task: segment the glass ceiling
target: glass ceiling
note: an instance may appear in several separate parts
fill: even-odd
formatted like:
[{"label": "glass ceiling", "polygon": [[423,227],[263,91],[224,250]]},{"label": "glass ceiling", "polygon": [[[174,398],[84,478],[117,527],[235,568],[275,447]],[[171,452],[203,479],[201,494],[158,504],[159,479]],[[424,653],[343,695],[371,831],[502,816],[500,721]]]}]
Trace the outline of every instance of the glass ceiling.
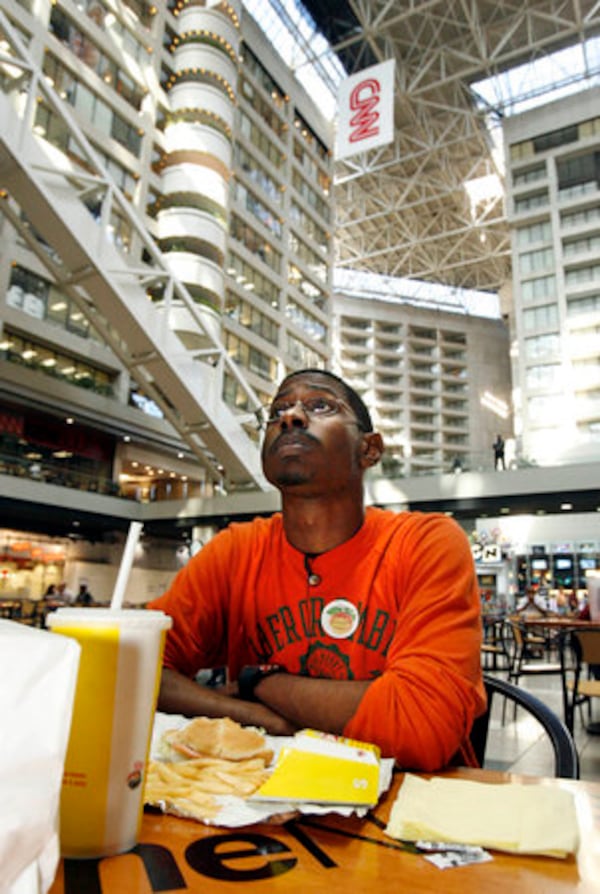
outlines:
[{"label": "glass ceiling", "polygon": [[592,38],[584,43],[536,59],[495,76],[471,84],[471,88],[480,106],[489,110],[491,114],[500,118],[507,115],[516,114],[533,108],[540,103],[540,97],[546,103],[580,91],[584,81],[586,88],[600,84],[600,38]]},{"label": "glass ceiling", "polygon": [[337,91],[339,84],[346,74],[341,62],[331,50],[328,42],[317,30],[313,19],[298,0],[243,0],[244,6],[261,27],[272,44],[310,96],[320,96],[320,110],[327,120],[333,121],[335,116]]},{"label": "glass ceiling", "polygon": [[[485,111],[497,170],[502,173],[505,169],[502,144],[502,118],[534,107],[542,102],[546,103],[600,83],[600,38],[594,38],[583,43],[542,56],[497,75],[469,84],[477,107]],[[245,6],[309,95],[319,96],[321,113],[331,122],[335,122],[337,89],[347,73],[321,33],[317,31],[314,20],[299,0],[243,0]],[[499,175],[492,175],[464,183],[474,207],[483,199],[501,195],[503,188]]]},{"label": "glass ceiling", "polygon": [[[542,56],[492,77],[471,83],[470,87],[479,106],[488,110],[492,119],[490,126],[495,127],[504,116],[519,113],[536,106],[542,96],[545,103],[581,91],[583,81],[586,87],[600,85],[600,36],[575,46]],[[315,88],[321,98],[323,114],[332,122],[335,118],[337,89],[347,73],[323,36],[316,28],[315,22],[299,0],[243,0],[245,6],[310,95],[315,95]]]}]

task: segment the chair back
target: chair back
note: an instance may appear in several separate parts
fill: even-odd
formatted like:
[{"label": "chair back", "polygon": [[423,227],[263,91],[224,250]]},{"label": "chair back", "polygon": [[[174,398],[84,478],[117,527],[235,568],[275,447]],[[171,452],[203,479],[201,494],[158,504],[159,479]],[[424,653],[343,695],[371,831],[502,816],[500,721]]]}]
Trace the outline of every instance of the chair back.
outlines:
[{"label": "chair back", "polygon": [[596,628],[583,630],[574,630],[571,635],[572,643],[576,658],[578,662],[589,664],[600,664],[600,627]]},{"label": "chair back", "polygon": [[554,751],[556,777],[579,779],[579,758],[572,735],[559,717],[538,698],[529,692],[507,681],[484,673],[483,677],[488,699],[487,711],[474,721],[470,738],[475,754],[481,766],[485,766],[485,757],[489,727],[489,723],[494,695],[500,695],[528,711],[541,725],[548,736]]},{"label": "chair back", "polygon": [[574,659],[574,666],[570,668],[573,678],[565,681],[565,697],[567,725],[572,732],[574,725],[575,708],[587,700],[587,695],[580,692],[580,683],[585,664],[592,665],[600,665],[600,627],[588,629],[571,630],[568,640],[570,652]]},{"label": "chair back", "polygon": [[513,618],[509,618],[508,622],[512,635],[515,645],[519,650],[523,648],[524,642],[524,633],[523,628],[520,622]]}]

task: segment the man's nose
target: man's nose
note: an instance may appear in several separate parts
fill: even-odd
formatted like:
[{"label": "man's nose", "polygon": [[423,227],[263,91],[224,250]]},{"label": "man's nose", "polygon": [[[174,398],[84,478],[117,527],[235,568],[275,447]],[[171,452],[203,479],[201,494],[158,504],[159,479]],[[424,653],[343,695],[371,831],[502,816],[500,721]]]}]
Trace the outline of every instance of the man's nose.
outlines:
[{"label": "man's nose", "polygon": [[290,405],[280,417],[280,424],[282,428],[293,427],[305,427],[308,423],[308,417],[303,402],[298,400]]}]

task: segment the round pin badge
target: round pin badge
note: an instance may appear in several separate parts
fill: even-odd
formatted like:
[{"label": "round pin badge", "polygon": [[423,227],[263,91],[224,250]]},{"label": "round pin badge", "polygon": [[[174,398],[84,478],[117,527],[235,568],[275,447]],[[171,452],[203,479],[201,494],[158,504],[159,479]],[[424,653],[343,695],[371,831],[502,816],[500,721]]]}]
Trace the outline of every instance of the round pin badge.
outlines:
[{"label": "round pin badge", "polygon": [[356,607],[350,601],[343,599],[336,599],[326,605],[323,609],[321,616],[321,625],[325,633],[335,639],[342,639],[350,637],[356,631],[359,621],[359,613]]}]

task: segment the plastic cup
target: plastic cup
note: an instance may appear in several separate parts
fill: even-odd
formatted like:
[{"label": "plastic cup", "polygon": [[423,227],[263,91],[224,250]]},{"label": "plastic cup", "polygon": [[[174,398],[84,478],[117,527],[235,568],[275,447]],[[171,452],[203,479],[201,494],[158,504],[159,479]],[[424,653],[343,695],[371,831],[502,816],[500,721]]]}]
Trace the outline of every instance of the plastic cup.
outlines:
[{"label": "plastic cup", "polygon": [[600,623],[600,571],[586,571],[586,585],[588,593],[588,602],[590,614],[590,620]]},{"label": "plastic cup", "polygon": [[60,806],[60,838],[62,856],[74,858],[89,858],[114,855],[131,849],[138,841],[142,817],[144,780],[161,672],[162,655],[167,631],[173,622],[164,612],[148,610],[119,610],[88,608],[60,608],[48,616],[47,624],[54,632],[76,639],[82,646],[69,743],[65,763]]}]

